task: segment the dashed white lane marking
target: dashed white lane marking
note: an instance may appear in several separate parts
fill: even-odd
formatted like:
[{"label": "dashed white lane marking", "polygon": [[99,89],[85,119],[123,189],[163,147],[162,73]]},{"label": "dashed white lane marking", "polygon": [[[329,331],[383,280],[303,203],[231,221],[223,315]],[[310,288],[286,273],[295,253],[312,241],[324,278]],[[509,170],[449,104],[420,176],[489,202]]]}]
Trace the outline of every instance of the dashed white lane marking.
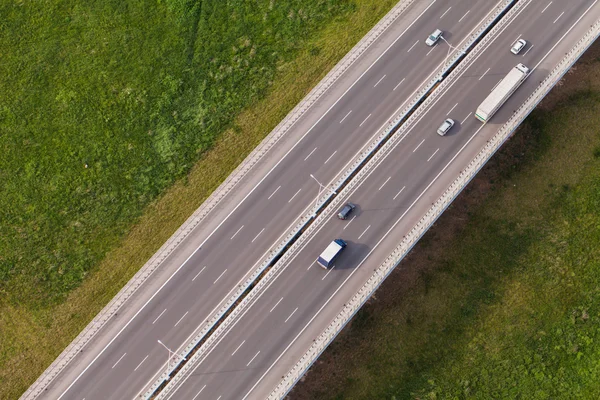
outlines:
[{"label": "dashed white lane marking", "polygon": [[204,266],[194,277],[192,280],[193,281],[205,270],[206,266]]},{"label": "dashed white lane marking", "polygon": [[391,178],[391,177],[392,176],[388,177],[386,181],[380,186],[378,190],[380,191]]},{"label": "dashed white lane marking", "polygon": [[452,7],[449,7],[440,17],[439,19],[441,19],[449,12]]},{"label": "dashed white lane marking", "polygon": [[231,355],[232,356],[238,351],[245,342],[245,341],[244,339],[241,343],[234,351]]},{"label": "dashed white lane marking", "polygon": [[126,353],[124,353],[117,361],[112,367],[113,370],[117,364],[125,357]]},{"label": "dashed white lane marking", "polygon": [[550,1],[546,7],[540,12],[543,13],[544,13],[549,6],[554,2]]},{"label": "dashed white lane marking", "polygon": [[436,47],[438,46],[433,46],[430,51],[426,53],[426,56],[428,56],[435,48]]},{"label": "dashed white lane marking", "polygon": [[452,108],[448,111],[447,116],[455,109],[458,104],[457,102]]},{"label": "dashed white lane marking", "polygon": [[386,77],[385,73],[377,82],[373,87],[375,87]]},{"label": "dashed white lane marking", "polygon": [[224,275],[227,270],[226,268],[213,283],[213,284],[217,284],[215,283]]},{"label": "dashed white lane marking", "polygon": [[363,235],[367,232],[371,225],[369,225],[361,234],[358,238],[359,241]]},{"label": "dashed white lane marking", "polygon": [[472,115],[472,112],[471,112],[461,121],[461,125],[465,123],[464,122]]},{"label": "dashed white lane marking", "polygon": [[408,50],[407,53],[411,51],[418,43],[420,41],[416,41]]},{"label": "dashed white lane marking", "polygon": [[252,359],[248,362],[247,367],[251,364],[254,359],[259,355],[260,351],[258,351]]},{"label": "dashed white lane marking", "polygon": [[298,195],[301,190],[300,188],[290,199],[288,202],[289,203]]},{"label": "dashed white lane marking", "polygon": [[403,78],[393,89],[394,92],[396,89],[397,88],[403,83],[406,78]]},{"label": "dashed white lane marking", "polygon": [[424,143],[425,139],[423,139],[416,147],[413,151],[413,153],[416,152],[417,149]]},{"label": "dashed white lane marking", "polygon": [[336,151],[334,151],[331,155],[324,163],[324,164],[328,164],[326,163],[337,153],[337,149]]},{"label": "dashed white lane marking", "polygon": [[231,238],[230,240],[234,240],[232,239],[243,229],[244,225],[242,225],[234,234]]},{"label": "dashed white lane marking", "polygon": [[427,162],[429,162],[435,155],[439,150],[439,148],[428,158]]},{"label": "dashed white lane marking", "polygon": [[222,395],[221,395],[216,399],[219,400],[222,398]]},{"label": "dashed white lane marking", "polygon": [[369,118],[372,114],[369,114],[361,123],[359,126],[359,127],[363,127],[362,126]]},{"label": "dashed white lane marking", "polygon": [[207,385],[205,384],[200,390],[192,399],[192,400],[196,400],[196,399],[200,394],[206,387]]},{"label": "dashed white lane marking", "polygon": [[394,196],[393,200],[395,200],[402,192],[405,188],[405,186],[403,186],[401,190],[400,188],[400,191]]},{"label": "dashed white lane marking", "polygon": [[459,24],[467,15],[468,13],[469,15],[470,10],[469,10],[458,20]]},{"label": "dashed white lane marking", "polygon": [[178,325],[189,312],[190,311],[186,311],[186,312],[177,322],[174,326],[175,328]]},{"label": "dashed white lane marking", "polygon": [[553,24],[554,24],[561,18],[564,13],[564,11],[554,20]]},{"label": "dashed white lane marking", "polygon": [[281,187],[282,186],[278,186],[275,190],[268,198],[269,201],[273,196]]},{"label": "dashed white lane marking", "polygon": [[317,149],[317,147],[315,147],[306,157],[304,160],[305,162]]},{"label": "dashed white lane marking", "polygon": [[265,229],[264,227],[252,240],[251,242],[253,243],[258,237]]},{"label": "dashed white lane marking", "polygon": [[341,121],[340,119],[340,124],[351,114],[352,110],[350,110],[342,119]]},{"label": "dashed white lane marking", "polygon": [[353,218],[345,225],[343,229],[345,230],[351,223],[356,217],[356,216],[357,215],[353,216]]},{"label": "dashed white lane marking", "polygon": [[165,313],[167,309],[165,308],[160,314],[152,323],[152,324],[156,324],[154,323]]},{"label": "dashed white lane marking", "polygon": [[284,323],[288,323],[287,322],[293,315],[298,309],[298,307],[296,307],[296,308],[288,317],[284,322]]},{"label": "dashed white lane marking", "polygon": [[488,68],[478,80],[481,80],[487,73],[492,68]]},{"label": "dashed white lane marking", "polygon": [[134,370],[134,371],[138,371],[137,370],[148,357],[150,355],[147,355],[136,367]]},{"label": "dashed white lane marking", "polygon": [[534,46],[535,45],[531,45],[523,55],[524,58],[525,56]]},{"label": "dashed white lane marking", "polygon": [[327,273],[323,276],[322,281],[332,272],[335,267],[335,265],[333,265],[332,268],[329,269]]},{"label": "dashed white lane marking", "polygon": [[273,307],[269,312],[270,313],[272,312],[283,299],[283,297],[281,297],[281,298]]}]

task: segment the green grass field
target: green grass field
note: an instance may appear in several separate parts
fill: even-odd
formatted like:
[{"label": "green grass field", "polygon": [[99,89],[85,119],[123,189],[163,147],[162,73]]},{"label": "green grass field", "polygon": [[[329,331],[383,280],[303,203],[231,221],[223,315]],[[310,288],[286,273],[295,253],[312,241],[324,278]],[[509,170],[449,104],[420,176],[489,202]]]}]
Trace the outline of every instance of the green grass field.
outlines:
[{"label": "green grass field", "polygon": [[0,75],[0,209],[0,399],[17,398],[237,165],[368,30],[397,2],[393,0],[331,0],[187,1],[183,0],[78,2],[49,0],[45,2],[6,2],[0,6]]},{"label": "green grass field", "polygon": [[[339,338],[310,371],[304,383],[293,389],[292,399],[573,399],[598,399],[600,391],[600,129],[600,58],[587,56],[575,78],[567,76],[567,83],[556,90],[566,93],[549,108],[535,111],[515,135],[426,235]],[[578,90],[567,90],[569,85],[579,86]],[[597,54],[600,46],[591,49]]]}]

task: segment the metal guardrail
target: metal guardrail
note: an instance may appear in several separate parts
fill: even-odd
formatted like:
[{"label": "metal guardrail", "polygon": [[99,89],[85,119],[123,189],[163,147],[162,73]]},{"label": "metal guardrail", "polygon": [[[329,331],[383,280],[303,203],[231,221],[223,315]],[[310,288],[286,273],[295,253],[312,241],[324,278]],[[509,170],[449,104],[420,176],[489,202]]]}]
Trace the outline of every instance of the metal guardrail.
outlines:
[{"label": "metal guardrail", "polygon": [[82,350],[159,267],[162,263],[177,247],[208,215],[248,174],[264,157],[272,149],[280,142],[295,124],[338,80],[354,63],[415,0],[404,0],[396,6],[365,36],[354,47],[322,80],[273,130],[246,158],[209,197],[182,225],[163,245],[119,292],[97,315],[28,389],[21,397],[22,400],[34,399],[43,393],[48,386]]},{"label": "metal guardrail", "polygon": [[[167,386],[157,395],[155,399],[163,399],[174,389],[183,376],[190,372],[203,356],[218,340],[234,320],[262,288],[266,287],[278,275],[277,265],[283,265],[295,253],[291,250],[284,254],[271,271],[256,284],[256,278],[262,274],[272,262],[281,252],[307,225],[317,211],[331,200],[332,194],[326,194],[319,199],[313,211],[302,218],[295,229],[291,230],[288,236],[273,250],[260,267],[256,269],[253,273],[230,299],[227,304],[202,330],[180,353],[187,354],[203,340],[205,340],[201,347],[170,380]],[[341,188],[346,182],[390,135],[397,128],[398,124],[412,112],[422,102],[424,97],[438,84],[446,73],[453,68],[471,46],[478,41],[481,37],[516,0],[506,0],[497,6],[495,10],[465,42],[461,48],[454,51],[437,73],[418,93],[413,99],[381,132],[354,161],[333,186],[334,190]],[[143,398],[147,399],[153,396],[155,392],[182,363],[176,363],[156,381],[152,385],[145,393]],[[318,226],[321,219],[317,218],[296,243],[299,245],[303,243],[302,238],[308,238],[313,230]],[[206,339],[207,334],[227,312],[231,313],[219,328]],[[239,301],[242,294],[255,284],[256,285],[232,312],[232,306]],[[511,15],[523,6],[515,6],[506,15]],[[419,116],[418,114],[410,117],[406,124]],[[493,27],[489,34],[496,32]],[[489,35],[481,41],[485,43]],[[444,82],[438,87],[445,87]],[[527,0],[521,3],[527,3],[532,0]],[[329,207],[336,208],[337,204]]]},{"label": "metal guardrail", "polygon": [[301,358],[284,377],[269,395],[268,400],[282,399],[344,327],[387,277],[420,238],[439,217],[457,196],[508,138],[526,117],[596,39],[600,34],[600,21],[597,21],[584,36],[559,63],[492,138],[462,172],[458,177],[412,229],[369,279],[346,305],[325,330],[319,335]]}]

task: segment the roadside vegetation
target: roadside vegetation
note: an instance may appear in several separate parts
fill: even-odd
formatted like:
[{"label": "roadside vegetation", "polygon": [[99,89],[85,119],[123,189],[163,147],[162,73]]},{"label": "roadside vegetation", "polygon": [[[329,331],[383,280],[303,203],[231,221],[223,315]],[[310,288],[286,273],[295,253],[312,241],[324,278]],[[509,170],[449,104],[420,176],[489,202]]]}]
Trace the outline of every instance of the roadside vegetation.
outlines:
[{"label": "roadside vegetation", "polygon": [[0,399],[17,399],[53,360],[218,185],[332,67],[397,1],[393,0],[365,0],[219,1],[167,0],[162,2],[110,0],[99,2],[8,2],[0,6],[0,44],[2,59],[0,66],[0,203]]},{"label": "roadside vegetation", "polygon": [[291,393],[291,399],[569,399],[597,399],[600,387],[600,130],[600,44],[596,44],[584,56],[430,230],[344,331]]}]

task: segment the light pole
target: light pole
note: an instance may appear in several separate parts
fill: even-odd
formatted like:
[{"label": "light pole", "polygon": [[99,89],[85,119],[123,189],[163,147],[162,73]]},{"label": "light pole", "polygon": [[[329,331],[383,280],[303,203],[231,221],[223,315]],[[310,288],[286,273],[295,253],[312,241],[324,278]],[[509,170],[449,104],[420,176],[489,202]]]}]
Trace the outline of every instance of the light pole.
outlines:
[{"label": "light pole", "polygon": [[320,183],[317,179],[313,174],[310,174],[310,177],[319,185],[319,189],[315,202],[315,210],[313,216],[313,217],[317,215],[317,207],[320,196],[322,191],[327,190],[331,190],[332,194],[336,194],[336,191],[333,190]]},{"label": "light pole", "polygon": [[175,352],[173,351],[162,342],[160,341],[162,340],[158,340],[158,343],[162,345],[168,352],[167,369],[167,373],[166,380],[170,380],[168,379],[170,378],[168,374],[170,369],[170,364],[171,356],[172,354],[176,356],[182,360],[183,361],[187,360],[186,359],[186,358],[181,356]]},{"label": "light pole", "polygon": [[[457,48],[453,46],[441,35],[440,37],[449,47],[447,54],[444,60],[444,63],[448,57],[453,49],[457,49]],[[465,53],[463,52],[462,52],[463,54]]]}]

